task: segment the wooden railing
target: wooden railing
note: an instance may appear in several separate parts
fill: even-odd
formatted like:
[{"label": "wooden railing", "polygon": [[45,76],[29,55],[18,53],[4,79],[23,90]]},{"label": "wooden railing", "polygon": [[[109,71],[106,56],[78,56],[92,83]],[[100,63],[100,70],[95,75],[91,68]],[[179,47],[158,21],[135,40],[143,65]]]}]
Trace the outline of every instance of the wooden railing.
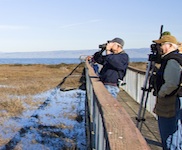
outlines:
[{"label": "wooden railing", "polygon": [[117,100],[110,95],[104,86],[95,73],[93,69],[86,60],[85,65],[86,84],[87,98],[87,111],[86,109],[87,115],[87,124],[88,126],[87,131],[88,141],[88,145],[90,145],[91,149],[102,150],[148,150],[150,149],[145,140],[138,129],[130,118],[130,117],[125,110]]}]

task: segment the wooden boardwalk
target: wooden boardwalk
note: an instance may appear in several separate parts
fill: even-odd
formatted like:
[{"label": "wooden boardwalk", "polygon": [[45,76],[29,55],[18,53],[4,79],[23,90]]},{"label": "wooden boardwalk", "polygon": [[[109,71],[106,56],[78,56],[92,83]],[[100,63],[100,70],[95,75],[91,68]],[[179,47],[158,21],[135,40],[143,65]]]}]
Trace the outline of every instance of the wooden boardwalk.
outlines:
[{"label": "wooden boardwalk", "polygon": [[[154,116],[147,111],[146,112],[145,117],[146,120],[143,124],[141,131],[142,134],[146,140],[148,144],[152,150],[162,150],[160,138],[160,134],[159,133],[157,121]],[[117,99],[125,109],[130,116],[133,121],[136,125],[137,122],[136,119],[138,112],[139,108],[139,104],[130,97],[125,91],[121,89],[119,94],[117,98]]]}]

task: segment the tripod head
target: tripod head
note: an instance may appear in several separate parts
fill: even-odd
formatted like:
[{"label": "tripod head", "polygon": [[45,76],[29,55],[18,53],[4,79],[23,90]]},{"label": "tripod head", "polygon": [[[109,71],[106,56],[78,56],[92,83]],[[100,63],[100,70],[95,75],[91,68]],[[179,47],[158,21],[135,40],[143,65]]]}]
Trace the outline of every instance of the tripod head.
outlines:
[{"label": "tripod head", "polygon": [[[149,55],[149,59],[147,60],[152,61],[154,61],[156,63],[160,63],[161,59],[161,50],[160,46],[162,45],[155,43],[157,44],[151,44],[150,48],[151,46],[151,50],[152,54]],[[171,33],[167,31],[163,33],[163,25],[161,25],[160,34],[159,40],[160,39],[161,39],[162,36],[169,33],[169,34]]]}]

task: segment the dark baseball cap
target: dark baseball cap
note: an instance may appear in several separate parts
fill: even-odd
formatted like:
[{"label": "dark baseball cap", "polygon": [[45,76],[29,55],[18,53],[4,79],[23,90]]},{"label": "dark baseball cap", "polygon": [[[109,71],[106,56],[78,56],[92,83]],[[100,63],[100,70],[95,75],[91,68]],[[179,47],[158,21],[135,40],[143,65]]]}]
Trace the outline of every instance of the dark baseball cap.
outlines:
[{"label": "dark baseball cap", "polygon": [[122,46],[124,46],[124,41],[120,38],[115,38],[112,40],[108,42],[115,42],[121,45]]}]

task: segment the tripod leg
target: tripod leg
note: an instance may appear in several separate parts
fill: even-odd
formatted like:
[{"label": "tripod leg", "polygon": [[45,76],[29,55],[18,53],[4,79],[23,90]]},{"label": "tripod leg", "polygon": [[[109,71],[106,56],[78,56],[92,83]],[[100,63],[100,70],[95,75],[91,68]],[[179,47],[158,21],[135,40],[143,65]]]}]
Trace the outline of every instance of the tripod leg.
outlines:
[{"label": "tripod leg", "polygon": [[142,115],[140,125],[138,127],[140,131],[141,131],[144,120],[145,122],[145,117],[144,119],[146,110],[148,97],[149,95],[149,90],[146,95],[144,106],[142,113],[141,117]]},{"label": "tripod leg", "polygon": [[[144,116],[145,116],[146,109],[148,97],[149,95],[150,90],[151,92],[151,86],[149,82],[149,80],[153,74],[155,66],[155,62],[154,61],[150,61],[148,64],[147,72],[146,73],[144,85],[142,89],[143,91],[141,99],[140,108],[139,107],[138,117],[136,118],[137,122],[137,129],[138,127],[141,132],[142,125],[145,120]],[[144,108],[143,106],[144,103]]]},{"label": "tripod leg", "polygon": [[[141,120],[141,122],[139,127],[138,127],[141,132],[141,130],[142,126],[144,121],[145,121],[145,117],[144,119],[146,110],[148,98],[149,96],[149,92],[151,92],[151,89],[154,87],[152,87],[150,82],[148,84],[147,90],[148,88],[147,93],[145,99],[144,103],[145,101],[143,111],[141,117],[142,115]],[[153,74],[155,66],[155,62],[152,62],[151,65],[151,70],[148,78],[149,80],[150,81],[150,79]]]},{"label": "tripod leg", "polygon": [[141,116],[142,112],[143,105],[145,96],[145,92],[147,91],[147,86],[149,78],[149,74],[152,62],[150,61],[149,61],[146,74],[145,77],[144,85],[143,85],[142,90],[143,92],[142,93],[141,102],[140,100],[140,105],[138,113],[138,116],[136,117],[137,123],[137,128],[139,128],[139,125],[142,120]]}]

